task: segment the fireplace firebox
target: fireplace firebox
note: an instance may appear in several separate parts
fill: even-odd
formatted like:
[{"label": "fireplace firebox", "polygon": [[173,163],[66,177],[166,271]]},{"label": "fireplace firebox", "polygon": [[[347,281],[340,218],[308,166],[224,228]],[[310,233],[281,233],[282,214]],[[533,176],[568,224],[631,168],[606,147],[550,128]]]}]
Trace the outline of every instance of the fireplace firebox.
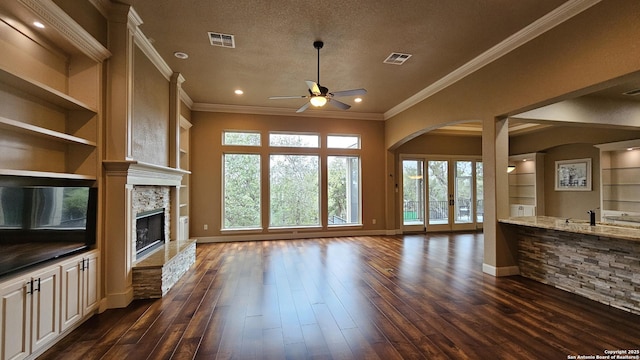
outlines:
[{"label": "fireplace firebox", "polygon": [[147,254],[161,245],[165,243],[165,208],[142,212],[136,215],[136,257],[138,258]]}]

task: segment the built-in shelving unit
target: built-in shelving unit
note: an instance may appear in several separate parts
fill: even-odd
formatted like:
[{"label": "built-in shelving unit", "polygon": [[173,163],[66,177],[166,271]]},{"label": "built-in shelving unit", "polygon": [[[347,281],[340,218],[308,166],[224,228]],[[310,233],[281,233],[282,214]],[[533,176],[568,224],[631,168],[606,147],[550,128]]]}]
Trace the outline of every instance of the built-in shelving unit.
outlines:
[{"label": "built-in shelving unit", "polygon": [[640,140],[626,141],[597,145],[600,150],[601,202],[602,216],[603,220],[614,219],[621,221],[627,217],[628,219],[637,218],[640,214]]},{"label": "built-in shelving unit", "polygon": [[[0,5],[0,116],[0,184],[38,184],[78,182],[100,188],[102,171],[101,128],[103,89],[103,63],[111,54],[107,49],[69,16],[53,1],[2,1]],[[103,295],[100,284],[101,230],[96,229],[96,248],[70,257],[56,258],[3,277],[0,281],[0,338],[1,358],[35,358],[65,334],[94,313]],[[39,283],[37,296],[28,285],[35,280]],[[32,24],[35,19],[44,24],[44,29],[35,28]]]},{"label": "built-in shelving unit", "polygon": [[[99,175],[99,150],[98,146],[100,115],[99,105],[97,101],[100,97],[102,64],[78,53],[68,54],[62,49],[52,49],[50,54],[42,55],[40,46],[9,49],[0,65],[0,129],[4,130],[0,134],[0,175],[41,178],[96,181]],[[29,36],[1,22],[0,41],[9,43],[21,40],[37,43],[47,41],[37,36]],[[75,66],[81,67],[84,71],[76,72],[69,70]],[[57,63],[47,56],[55,59],[64,58]],[[47,49],[51,49],[51,43],[46,42]],[[47,71],[49,59],[53,63]],[[36,64],[25,67],[25,63]],[[104,49],[105,56],[109,53]]]},{"label": "built-in shelving unit", "polygon": [[509,166],[515,166],[515,170],[509,173],[509,194],[510,216],[532,216],[540,213],[543,197],[543,165],[544,163],[543,154],[536,153],[526,154],[509,156]]},{"label": "built-in shelving unit", "polygon": [[[189,238],[188,232],[189,222],[189,210],[190,188],[190,174],[183,175],[181,184],[179,188],[179,197],[180,201],[179,206],[179,218],[180,224],[179,237],[181,240],[185,240]],[[179,163],[182,170],[190,171],[190,156],[189,152],[190,148],[190,129],[192,125],[186,118],[180,116],[179,152],[180,159]]]}]

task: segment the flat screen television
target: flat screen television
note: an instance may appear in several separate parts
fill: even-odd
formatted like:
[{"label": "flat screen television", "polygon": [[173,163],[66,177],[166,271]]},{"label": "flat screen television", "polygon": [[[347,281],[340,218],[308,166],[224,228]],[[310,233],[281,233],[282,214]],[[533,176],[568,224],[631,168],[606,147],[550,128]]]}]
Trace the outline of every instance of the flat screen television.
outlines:
[{"label": "flat screen television", "polygon": [[0,276],[16,272],[31,266],[85,250],[95,245],[96,237],[97,189],[89,186],[0,186]]}]

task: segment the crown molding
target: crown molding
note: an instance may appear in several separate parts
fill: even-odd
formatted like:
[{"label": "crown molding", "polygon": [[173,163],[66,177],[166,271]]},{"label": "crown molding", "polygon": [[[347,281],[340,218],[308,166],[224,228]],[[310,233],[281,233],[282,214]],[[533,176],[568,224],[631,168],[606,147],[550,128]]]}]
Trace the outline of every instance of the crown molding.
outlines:
[{"label": "crown molding", "polygon": [[[165,77],[167,81],[171,81],[171,78],[174,72],[160,55],[148,39],[140,29],[139,26],[141,23],[136,25],[132,28],[134,42],[154,65],[155,65],[159,72]],[[135,13],[132,7],[131,12]]]},{"label": "crown molding", "polygon": [[191,108],[193,111],[231,113],[237,113],[263,115],[289,116],[300,117],[325,118],[350,119],[355,120],[369,120],[380,121],[384,120],[382,113],[365,113],[342,111],[315,110],[311,109],[301,113],[296,113],[294,109],[286,108],[247,106],[215,104],[201,103],[194,103]]},{"label": "crown molding", "polygon": [[74,48],[78,50],[88,57],[97,62],[102,62],[111,56],[111,52],[98,41],[81,26],[51,0],[19,0],[24,7],[39,16],[41,20],[45,23]]},{"label": "crown molding", "polygon": [[506,39],[429,86],[384,113],[384,120],[388,119],[408,109],[483,67],[539,36],[596,4],[602,0],[570,0]]},{"label": "crown molding", "polygon": [[180,100],[191,110],[193,110],[194,104],[194,102],[184,90],[184,89],[181,88],[179,95],[180,96]]}]

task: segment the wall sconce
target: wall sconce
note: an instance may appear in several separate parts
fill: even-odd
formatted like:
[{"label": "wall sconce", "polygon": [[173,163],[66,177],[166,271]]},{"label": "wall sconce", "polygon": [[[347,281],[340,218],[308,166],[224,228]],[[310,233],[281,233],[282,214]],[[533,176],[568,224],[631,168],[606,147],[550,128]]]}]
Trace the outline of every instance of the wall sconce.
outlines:
[{"label": "wall sconce", "polygon": [[513,172],[516,168],[516,166],[514,165],[509,165],[507,168],[507,173],[509,173]]}]

